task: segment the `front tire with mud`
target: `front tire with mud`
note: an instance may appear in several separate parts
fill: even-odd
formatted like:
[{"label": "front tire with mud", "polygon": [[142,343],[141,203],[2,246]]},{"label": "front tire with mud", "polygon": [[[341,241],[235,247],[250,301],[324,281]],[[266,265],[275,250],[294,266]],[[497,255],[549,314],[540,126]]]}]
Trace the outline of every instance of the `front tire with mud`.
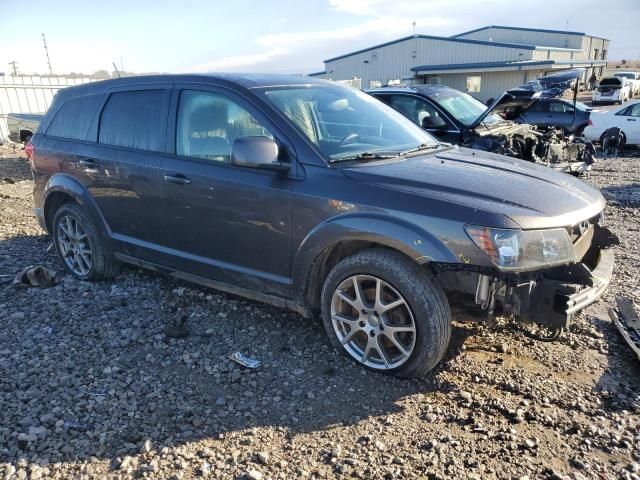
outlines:
[{"label": "front tire with mud", "polygon": [[427,270],[399,252],[379,248],[359,252],[340,261],[326,277],[321,294],[321,310],[323,323],[332,344],[342,353],[353,360],[371,370],[406,378],[423,376],[438,364],[446,352],[451,336],[451,314],[447,299],[441,287]]}]

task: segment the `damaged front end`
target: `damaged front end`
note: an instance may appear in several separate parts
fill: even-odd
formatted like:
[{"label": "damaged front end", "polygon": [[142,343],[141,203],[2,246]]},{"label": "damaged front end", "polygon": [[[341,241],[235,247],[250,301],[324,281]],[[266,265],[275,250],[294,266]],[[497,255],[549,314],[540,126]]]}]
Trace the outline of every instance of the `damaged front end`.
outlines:
[{"label": "damaged front end", "polygon": [[504,155],[544,165],[558,171],[578,175],[585,174],[590,171],[595,159],[596,152],[593,145],[571,135],[567,137],[562,130],[556,128],[541,132],[531,125],[504,122],[497,126],[484,126],[474,129],[467,138],[463,139],[463,143],[466,147]]},{"label": "damaged front end", "polygon": [[618,242],[617,237],[598,223],[600,218],[596,217],[571,228],[569,233],[577,262],[538,270],[521,272],[515,271],[506,272],[495,269],[474,269],[470,264],[459,269],[441,266],[437,267],[439,280],[449,295],[455,296],[457,303],[461,301],[467,313],[475,317],[479,315],[491,323],[496,315],[507,315],[524,322],[532,322],[559,330],[569,326],[575,314],[598,299],[607,287],[612,277],[614,265],[614,254],[610,247]]},{"label": "damaged front end", "polygon": [[[521,159],[545,165],[555,170],[576,175],[584,174],[590,171],[596,155],[594,145],[573,135],[566,135],[561,128],[551,128],[541,132],[533,125],[517,123],[514,120],[519,118],[541,98],[555,98],[561,96],[568,90],[577,88],[579,77],[584,73],[584,69],[574,69],[549,75],[529,82],[507,91],[496,101],[471,125],[463,142],[465,146]],[[487,122],[491,117],[503,119],[498,122]]]}]

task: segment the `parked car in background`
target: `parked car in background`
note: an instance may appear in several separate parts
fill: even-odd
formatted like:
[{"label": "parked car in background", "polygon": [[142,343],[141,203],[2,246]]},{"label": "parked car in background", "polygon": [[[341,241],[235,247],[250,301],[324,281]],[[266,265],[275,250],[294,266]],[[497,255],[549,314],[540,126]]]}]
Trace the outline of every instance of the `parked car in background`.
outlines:
[{"label": "parked car in background", "polygon": [[602,140],[605,131],[612,128],[619,128],[623,137],[624,143],[628,145],[640,145],[640,100],[633,103],[610,111],[595,112],[591,115],[589,124],[584,130],[583,135],[587,140],[599,142]]},{"label": "parked car in background", "polygon": [[569,133],[581,134],[583,129],[587,126],[590,114],[593,109],[580,102],[576,102],[575,111],[573,102],[567,100],[556,98],[541,98],[515,118],[515,122],[535,125],[542,129],[558,127]]},{"label": "parked car in background", "polygon": [[7,116],[7,123],[9,135],[8,136],[11,141],[18,143],[24,143],[28,142],[36,131],[43,117],[43,114],[31,114],[9,113]]},{"label": "parked car in background", "polygon": [[114,276],[121,261],[298,311],[308,317],[319,315],[335,348],[367,368],[404,377],[422,376],[438,363],[447,349],[452,329],[449,298],[490,318],[497,312],[557,328],[568,327],[574,314],[601,296],[612,275],[613,253],[606,247],[610,233],[599,224],[606,201],[597,189],[572,177],[529,162],[443,144],[392,109],[353,88],[308,77],[228,74],[130,77],[61,89],[27,149],[33,166],[35,217],[50,234],[65,269],[82,280],[100,280]]},{"label": "parked car in background", "polygon": [[601,79],[598,85],[592,92],[592,103],[616,103],[621,104],[629,99],[631,95],[630,84],[626,77],[614,77],[606,77]]},{"label": "parked car in background", "polygon": [[[566,138],[561,130],[553,129],[541,133],[535,126],[515,122],[522,113],[536,103],[543,93],[561,94],[583,71],[563,72],[562,80],[546,77],[510,90],[488,107],[470,95],[443,85],[418,85],[403,87],[382,87],[367,92],[395,109],[443,141],[467,147],[506,155],[546,165],[555,170],[578,175],[589,171],[594,160],[594,152],[590,145]],[[545,78],[549,81],[543,85]]]},{"label": "parked car in background", "polygon": [[640,94],[640,72],[628,71],[618,71],[613,75],[620,78],[626,78],[630,85],[630,97],[636,96]]}]

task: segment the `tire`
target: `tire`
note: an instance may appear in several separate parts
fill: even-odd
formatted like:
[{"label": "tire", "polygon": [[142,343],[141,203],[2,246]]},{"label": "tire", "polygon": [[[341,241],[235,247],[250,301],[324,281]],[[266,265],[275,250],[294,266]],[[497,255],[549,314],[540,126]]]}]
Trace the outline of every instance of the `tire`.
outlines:
[{"label": "tire", "polygon": [[[106,247],[102,237],[98,231],[95,223],[88,213],[79,205],[75,203],[64,203],[55,213],[53,221],[52,235],[57,252],[67,271],[81,280],[90,281],[100,281],[112,278],[119,272],[119,263],[112,259],[111,254]],[[74,234],[79,234],[78,238],[83,237],[78,240],[73,239]],[[70,231],[72,235],[65,233]]]},{"label": "tire", "polygon": [[[398,252],[382,249],[370,249],[355,254],[340,261],[326,277],[321,294],[321,309],[323,324],[331,342],[338,350],[349,358],[370,370],[405,378],[422,377],[439,363],[448,348],[451,335],[451,313],[447,299],[442,289],[425,269]],[[354,280],[359,284],[361,302],[355,293]],[[383,298],[385,302],[373,302],[377,298]],[[368,345],[375,345],[376,350],[370,350]],[[366,308],[358,310],[361,305]]]}]

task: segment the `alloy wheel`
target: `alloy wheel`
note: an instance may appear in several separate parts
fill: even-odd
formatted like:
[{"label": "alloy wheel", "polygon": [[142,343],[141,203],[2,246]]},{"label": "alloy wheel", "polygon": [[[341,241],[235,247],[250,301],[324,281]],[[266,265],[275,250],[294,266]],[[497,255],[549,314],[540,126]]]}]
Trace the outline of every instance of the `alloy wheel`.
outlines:
[{"label": "alloy wheel", "polygon": [[409,359],[414,349],[416,341],[416,325],[409,305],[399,292],[385,280],[369,275],[354,275],[341,282],[333,294],[331,304],[331,322],[338,339],[350,356],[359,362],[371,368],[379,370],[387,370],[399,367]]},{"label": "alloy wheel", "polygon": [[68,268],[76,275],[82,277],[86,277],[91,269],[93,256],[90,242],[87,234],[84,228],[76,218],[70,215],[64,215],[58,223],[56,236],[60,253]]}]

